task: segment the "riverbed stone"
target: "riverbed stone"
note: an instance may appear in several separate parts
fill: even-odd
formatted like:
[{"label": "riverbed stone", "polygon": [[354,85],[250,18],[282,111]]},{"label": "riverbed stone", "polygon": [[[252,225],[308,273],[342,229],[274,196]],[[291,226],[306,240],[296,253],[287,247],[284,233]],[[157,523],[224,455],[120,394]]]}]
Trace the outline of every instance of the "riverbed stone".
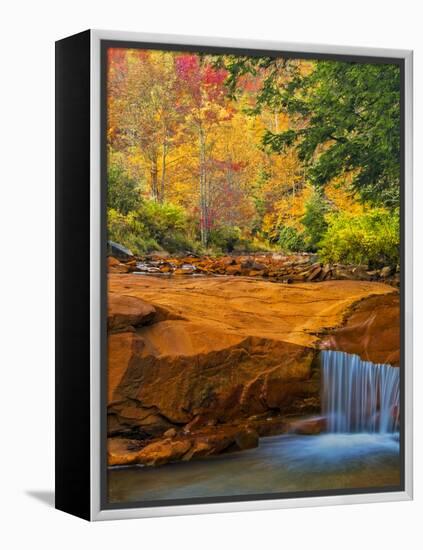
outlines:
[{"label": "riverbed stone", "polygon": [[108,326],[109,330],[121,330],[131,326],[136,327],[150,322],[153,318],[156,311],[153,305],[139,298],[125,294],[115,293],[109,293],[108,298]]}]

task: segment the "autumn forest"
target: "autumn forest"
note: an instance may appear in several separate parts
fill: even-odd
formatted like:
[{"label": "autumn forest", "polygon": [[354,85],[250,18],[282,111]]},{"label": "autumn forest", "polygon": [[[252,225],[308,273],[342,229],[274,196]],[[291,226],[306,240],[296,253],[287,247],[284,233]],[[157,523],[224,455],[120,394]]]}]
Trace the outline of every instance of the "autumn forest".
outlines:
[{"label": "autumn forest", "polygon": [[110,48],[108,52],[108,222],[110,239],[124,245],[137,254],[163,250],[172,253],[291,252],[317,252],[323,261],[376,265],[396,265],[399,261],[399,115],[400,70],[396,65],[367,64],[260,57],[224,56],[136,49]]}]

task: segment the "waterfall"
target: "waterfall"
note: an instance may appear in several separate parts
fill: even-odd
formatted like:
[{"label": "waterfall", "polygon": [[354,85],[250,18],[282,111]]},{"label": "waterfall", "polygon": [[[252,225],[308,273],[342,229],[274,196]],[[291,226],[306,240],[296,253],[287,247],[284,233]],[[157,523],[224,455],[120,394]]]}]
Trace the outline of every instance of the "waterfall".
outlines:
[{"label": "waterfall", "polygon": [[370,362],[362,361],[358,356],[338,351],[322,351],[321,355],[322,363],[322,412],[327,418],[327,428],[329,432],[345,433],[358,432],[387,433],[397,431],[399,427],[400,382],[399,369],[386,364],[375,364]]}]

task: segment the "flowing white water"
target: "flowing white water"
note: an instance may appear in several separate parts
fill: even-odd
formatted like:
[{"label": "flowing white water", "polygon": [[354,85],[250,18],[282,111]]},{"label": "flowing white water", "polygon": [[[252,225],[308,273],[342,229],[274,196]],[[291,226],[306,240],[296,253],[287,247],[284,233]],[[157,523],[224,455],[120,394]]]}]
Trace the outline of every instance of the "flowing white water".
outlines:
[{"label": "flowing white water", "polygon": [[361,360],[358,356],[336,351],[322,351],[322,411],[328,421],[328,431],[334,433],[368,432],[373,433],[392,433],[399,429],[400,382],[399,369],[385,364],[375,364]]}]

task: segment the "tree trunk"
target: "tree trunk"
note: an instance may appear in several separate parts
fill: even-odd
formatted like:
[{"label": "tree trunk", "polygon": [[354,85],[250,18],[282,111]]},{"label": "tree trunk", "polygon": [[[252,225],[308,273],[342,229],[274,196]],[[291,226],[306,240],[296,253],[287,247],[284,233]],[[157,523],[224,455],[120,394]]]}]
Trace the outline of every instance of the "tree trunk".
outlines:
[{"label": "tree trunk", "polygon": [[200,162],[199,171],[200,201],[200,228],[201,242],[204,247],[206,247],[208,242],[208,204],[207,195],[206,164],[205,139],[203,128],[200,125],[199,132],[199,158]]},{"label": "tree trunk", "polygon": [[160,202],[164,202],[165,198],[165,190],[166,184],[165,186],[166,176],[166,166],[167,148],[167,144],[166,140],[164,140],[162,150],[162,168],[161,181],[159,199]]},{"label": "tree trunk", "polygon": [[151,194],[154,201],[158,201],[158,176],[157,157],[155,156],[151,158],[150,172],[151,182]]},{"label": "tree trunk", "polygon": [[278,112],[275,108],[274,111],[274,121],[275,133],[279,133],[279,123]]}]

